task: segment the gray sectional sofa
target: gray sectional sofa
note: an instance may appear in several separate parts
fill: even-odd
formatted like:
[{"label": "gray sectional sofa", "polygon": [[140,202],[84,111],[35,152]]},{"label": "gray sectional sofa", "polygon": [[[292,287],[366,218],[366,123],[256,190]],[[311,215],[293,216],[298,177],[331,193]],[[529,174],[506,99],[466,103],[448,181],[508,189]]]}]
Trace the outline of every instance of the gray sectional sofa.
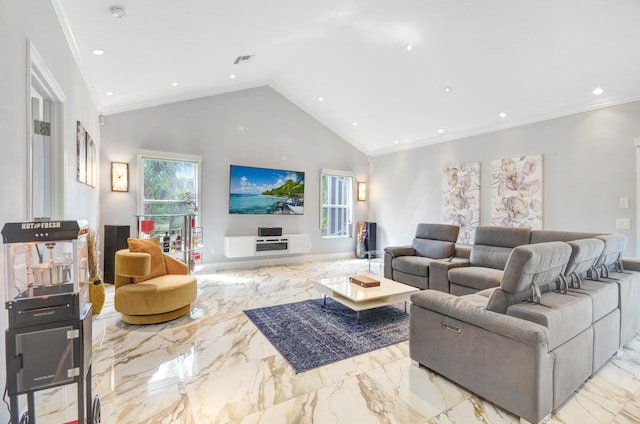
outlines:
[{"label": "gray sectional sofa", "polygon": [[432,261],[429,284],[438,290],[425,290],[413,295],[410,314],[410,355],[413,361],[427,367],[527,421],[539,423],[568,399],[574,391],[640,330],[640,262],[621,260],[627,240],[623,235],[550,231],[527,231],[494,227],[480,227],[468,259],[461,259],[456,263],[446,261]]}]

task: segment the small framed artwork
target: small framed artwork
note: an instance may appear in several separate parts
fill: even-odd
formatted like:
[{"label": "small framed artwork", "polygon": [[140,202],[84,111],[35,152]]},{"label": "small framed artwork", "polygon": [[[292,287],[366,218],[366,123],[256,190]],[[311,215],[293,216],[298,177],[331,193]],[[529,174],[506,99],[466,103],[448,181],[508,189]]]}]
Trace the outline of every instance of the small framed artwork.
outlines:
[{"label": "small framed artwork", "polygon": [[86,184],[92,187],[96,187],[96,147],[94,142],[88,132],[86,134],[86,153],[87,157],[86,164],[86,171],[87,177]]},{"label": "small framed artwork", "polygon": [[77,181],[82,183],[86,183],[87,179],[86,142],[87,133],[80,121],[77,121]]}]

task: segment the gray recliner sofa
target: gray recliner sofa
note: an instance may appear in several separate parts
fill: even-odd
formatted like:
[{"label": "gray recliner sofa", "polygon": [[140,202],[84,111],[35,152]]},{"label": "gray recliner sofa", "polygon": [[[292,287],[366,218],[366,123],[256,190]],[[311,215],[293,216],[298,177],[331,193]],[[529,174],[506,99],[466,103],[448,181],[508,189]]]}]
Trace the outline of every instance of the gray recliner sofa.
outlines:
[{"label": "gray recliner sofa", "polygon": [[415,237],[411,246],[394,246],[385,248],[384,261],[384,277],[422,289],[427,289],[429,285],[429,265],[433,260],[453,257],[455,253],[455,245],[459,232],[459,227],[454,225],[421,223],[417,227]]},{"label": "gray recliner sofa", "polygon": [[640,269],[637,262],[622,263],[626,237],[619,235],[606,235],[566,242],[546,242],[522,245],[513,248],[507,261],[498,287],[462,296],[430,290],[412,295],[409,348],[412,360],[427,367],[530,422],[539,422],[565,402],[584,381],[601,367],[620,348],[639,331],[640,273],[623,268]]},{"label": "gray recliner sofa", "polygon": [[531,230],[527,228],[520,228],[493,226],[479,226],[476,231],[474,242],[470,249],[469,259],[455,258],[451,261],[437,261],[430,264],[430,275],[429,288],[458,295],[464,295],[499,286],[506,262],[513,248],[522,245],[554,241],[570,241],[595,237],[603,234],[598,233],[549,230]]}]

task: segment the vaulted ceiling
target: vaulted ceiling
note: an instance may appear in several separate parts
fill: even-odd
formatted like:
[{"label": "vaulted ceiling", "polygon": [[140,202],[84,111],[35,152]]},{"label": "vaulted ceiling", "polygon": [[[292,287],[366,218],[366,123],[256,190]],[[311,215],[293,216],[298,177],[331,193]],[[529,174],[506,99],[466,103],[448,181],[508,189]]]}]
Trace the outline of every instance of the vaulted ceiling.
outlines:
[{"label": "vaulted ceiling", "polygon": [[[181,1],[159,0],[51,0],[100,112],[104,115],[166,103],[268,85],[370,156],[430,144],[640,99],[640,1],[636,0],[394,0],[185,0]],[[92,53],[98,49],[105,51],[101,56]]]}]

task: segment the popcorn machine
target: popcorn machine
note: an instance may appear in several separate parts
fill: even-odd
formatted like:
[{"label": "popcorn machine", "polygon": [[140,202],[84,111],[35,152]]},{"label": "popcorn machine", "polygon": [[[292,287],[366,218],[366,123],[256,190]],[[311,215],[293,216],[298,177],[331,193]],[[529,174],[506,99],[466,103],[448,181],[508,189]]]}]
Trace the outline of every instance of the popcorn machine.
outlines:
[{"label": "popcorn machine", "polygon": [[[91,406],[92,321],[92,306],[89,301],[88,284],[88,225],[86,221],[44,221],[6,223],[1,231],[6,252],[5,305],[8,312],[8,328],[5,334],[7,389],[10,400],[11,423],[27,422],[31,424],[35,423],[35,392],[39,390],[73,383],[77,383],[78,422],[84,423],[86,416],[92,424],[100,421],[99,400],[97,395]],[[28,409],[20,422],[18,396],[27,394]]]}]

